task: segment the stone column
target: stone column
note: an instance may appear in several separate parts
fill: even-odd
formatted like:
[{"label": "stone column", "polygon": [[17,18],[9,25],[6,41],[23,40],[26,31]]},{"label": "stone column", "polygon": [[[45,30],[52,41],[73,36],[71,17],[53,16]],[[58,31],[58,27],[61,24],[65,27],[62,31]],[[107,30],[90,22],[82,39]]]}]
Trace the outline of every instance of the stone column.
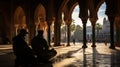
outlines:
[{"label": "stone column", "polygon": [[54,46],[60,46],[60,33],[61,35],[60,30],[60,26],[59,19],[55,19],[54,26]]},{"label": "stone column", "polygon": [[83,44],[82,48],[87,48],[86,41],[87,43],[86,36],[86,27],[87,19],[82,19],[83,27]]},{"label": "stone column", "polygon": [[35,24],[35,35],[37,35],[38,27],[39,23],[37,21]]},{"label": "stone column", "polygon": [[[52,22],[56,22],[55,19],[55,15],[54,14],[55,12],[53,6],[54,8],[54,0],[48,0],[48,6],[47,4],[46,9],[47,13],[46,11],[46,17],[48,28],[48,43],[51,47],[50,42],[51,44],[51,29],[50,29]],[[56,33],[55,34],[54,38],[57,36]],[[56,40],[54,40],[54,45],[56,42]],[[54,26],[56,25],[55,23]],[[56,31],[55,29],[54,31]]]},{"label": "stone column", "polygon": [[35,36],[35,31],[36,33],[35,29],[34,16],[34,15],[30,9],[28,9],[30,8],[26,9],[25,14],[26,12],[26,23],[29,34],[28,33],[28,38],[29,40],[28,39],[29,45],[31,43],[31,39]]},{"label": "stone column", "polygon": [[82,48],[87,48],[86,41],[86,25],[88,17],[88,0],[78,0],[79,8],[80,8],[79,17],[81,18],[83,25],[83,44]]},{"label": "stone column", "polygon": [[14,27],[15,25],[15,35],[19,34],[18,33],[18,30],[19,24],[15,24]]},{"label": "stone column", "polygon": [[67,45],[65,46],[70,46],[70,25],[67,25]]},{"label": "stone column", "polygon": [[67,28],[67,45],[65,46],[70,46],[70,36],[71,32],[70,31],[70,27],[72,20],[71,19],[66,22]]},{"label": "stone column", "polygon": [[115,1],[117,0],[105,0],[106,5],[106,9],[105,14],[107,15],[110,22],[110,39],[111,39],[110,43],[110,47],[108,48],[115,49],[114,40],[114,24],[115,16],[118,15],[116,10],[116,6]]},{"label": "stone column", "polygon": [[62,20],[60,19],[58,19],[58,25],[59,23],[58,28],[58,43],[60,46],[61,38],[61,26]]},{"label": "stone column", "polygon": [[120,46],[120,26],[116,28],[116,45],[119,46]]},{"label": "stone column", "polygon": [[120,22],[119,24],[120,20],[120,17],[116,17],[115,20],[116,32],[116,37],[115,35],[116,39],[115,45],[117,46],[120,46]]},{"label": "stone column", "polygon": [[50,19],[47,19],[48,29],[48,45],[51,46],[51,25],[54,21],[54,18]]},{"label": "stone column", "polygon": [[90,19],[92,26],[92,46],[90,47],[96,47],[95,42],[96,42],[95,39],[95,27],[97,19],[98,18],[90,18]]},{"label": "stone column", "polygon": [[110,39],[111,39],[110,43],[110,47],[108,48],[115,49],[114,40],[114,17],[108,16],[108,18],[110,22]]},{"label": "stone column", "polygon": [[95,42],[95,23],[92,23],[92,46],[90,47],[96,47]]},{"label": "stone column", "polygon": [[65,23],[67,26],[67,45],[65,46],[70,46],[70,36],[71,32],[70,31],[70,27],[72,20],[70,19],[64,19]]},{"label": "stone column", "polygon": [[[48,24],[48,45],[51,46],[50,42],[51,44],[51,34],[50,25],[52,24]],[[52,23],[52,21],[47,21],[48,23]]]}]

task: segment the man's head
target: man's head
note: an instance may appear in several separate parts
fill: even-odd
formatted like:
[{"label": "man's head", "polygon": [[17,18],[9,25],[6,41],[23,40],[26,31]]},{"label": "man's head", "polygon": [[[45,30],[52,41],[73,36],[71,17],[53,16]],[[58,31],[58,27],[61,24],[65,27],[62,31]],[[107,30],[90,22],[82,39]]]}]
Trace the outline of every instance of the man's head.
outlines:
[{"label": "man's head", "polygon": [[43,32],[45,31],[41,30],[38,30],[38,35],[43,35]]},{"label": "man's head", "polygon": [[24,36],[29,33],[24,29],[21,29],[19,33]]}]

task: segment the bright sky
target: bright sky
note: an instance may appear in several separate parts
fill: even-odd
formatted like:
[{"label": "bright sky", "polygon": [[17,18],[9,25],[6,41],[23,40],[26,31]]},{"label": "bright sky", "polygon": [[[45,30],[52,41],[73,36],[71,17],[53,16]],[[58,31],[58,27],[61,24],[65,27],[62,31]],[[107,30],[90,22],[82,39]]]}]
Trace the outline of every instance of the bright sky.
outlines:
[{"label": "bright sky", "polygon": [[[103,18],[106,17],[107,19],[107,16],[105,14],[106,4],[104,2],[99,9],[98,14],[98,18],[97,23],[103,24]],[[78,25],[82,26],[82,22],[80,18],[79,17],[79,6],[77,5],[74,9],[73,13],[72,14],[72,19],[76,20],[75,21],[75,24]],[[87,26],[90,26],[91,24],[89,20],[88,19]]]}]

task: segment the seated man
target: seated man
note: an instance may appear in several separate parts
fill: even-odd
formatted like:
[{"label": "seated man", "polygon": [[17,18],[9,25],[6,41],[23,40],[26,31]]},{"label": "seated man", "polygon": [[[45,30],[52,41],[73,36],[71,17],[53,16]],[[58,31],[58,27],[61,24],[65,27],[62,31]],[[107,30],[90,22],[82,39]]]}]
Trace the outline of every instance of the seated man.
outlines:
[{"label": "seated man", "polygon": [[46,40],[44,39],[43,34],[43,30],[39,30],[38,33],[38,35],[33,38],[31,42],[31,44],[32,48],[37,56],[38,60],[38,61],[43,62],[47,62],[57,54],[57,52],[53,49],[49,49],[49,47]]},{"label": "seated man", "polygon": [[23,65],[23,67],[29,67],[27,66],[25,65],[33,65],[35,63],[36,59],[33,54],[33,51],[32,50],[28,45],[25,40],[25,37],[28,32],[24,29],[21,29],[18,35],[13,38],[13,51],[16,57],[15,63],[15,67],[18,67],[18,65]]}]

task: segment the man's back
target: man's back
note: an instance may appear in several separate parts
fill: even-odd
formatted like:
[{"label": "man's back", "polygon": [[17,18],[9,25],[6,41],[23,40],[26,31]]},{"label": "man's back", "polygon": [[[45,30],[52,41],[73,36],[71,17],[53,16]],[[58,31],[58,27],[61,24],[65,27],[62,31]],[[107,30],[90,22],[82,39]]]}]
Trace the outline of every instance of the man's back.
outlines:
[{"label": "man's back", "polygon": [[34,57],[32,49],[27,45],[27,41],[26,43],[24,36],[25,37],[27,33],[26,30],[22,29],[21,29],[19,34],[13,38],[13,50],[16,57],[15,62],[15,66],[18,67],[19,64],[23,64],[23,66],[23,67],[27,67],[29,66],[24,66],[24,65],[28,65],[31,64],[31,65],[36,63],[36,58]]},{"label": "man's back", "polygon": [[18,35],[19,36],[14,37],[13,40],[13,50],[16,56],[23,56],[28,55],[32,55],[32,51],[25,41],[24,38]]},{"label": "man's back", "polygon": [[44,39],[43,34],[43,30],[39,30],[38,33],[38,35],[33,38],[31,42],[32,49],[33,49],[37,56],[38,61],[43,62],[47,62],[57,54],[56,50],[52,49],[49,49],[49,47],[46,40]]},{"label": "man's back", "polygon": [[37,36],[33,38],[31,42],[32,49],[36,52],[39,52],[40,53],[44,51],[45,50],[49,49],[49,45],[48,47],[46,40],[44,38]]}]

